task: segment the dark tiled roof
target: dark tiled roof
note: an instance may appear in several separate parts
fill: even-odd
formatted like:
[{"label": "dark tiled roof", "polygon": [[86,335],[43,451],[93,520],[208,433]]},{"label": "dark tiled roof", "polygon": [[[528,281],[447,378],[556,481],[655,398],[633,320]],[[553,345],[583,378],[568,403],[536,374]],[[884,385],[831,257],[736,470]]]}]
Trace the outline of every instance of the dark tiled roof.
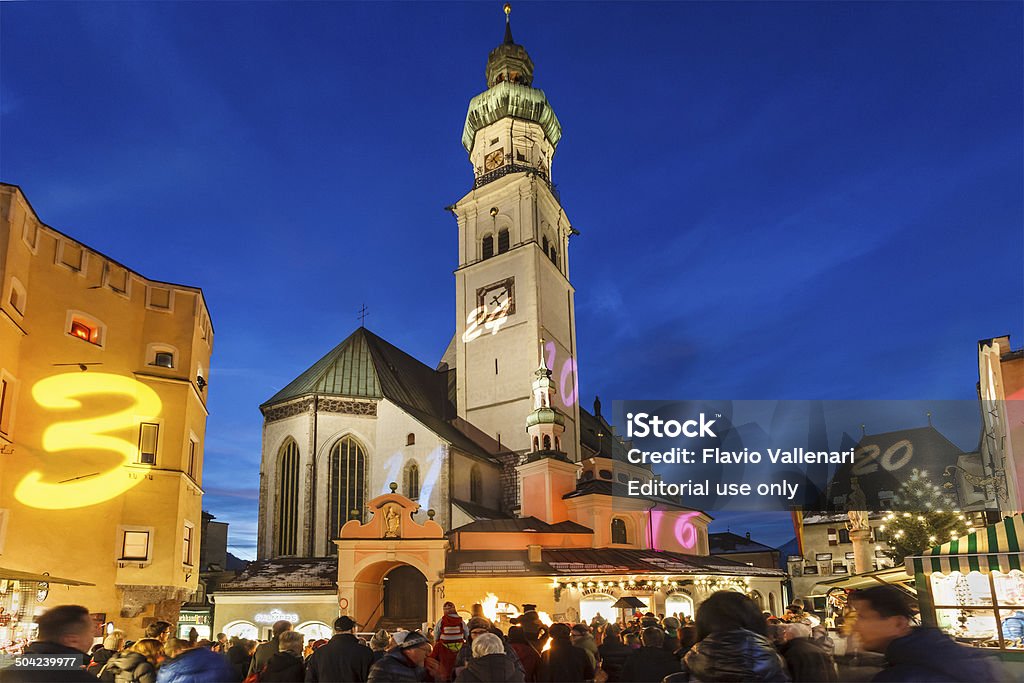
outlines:
[{"label": "dark tiled roof", "polygon": [[682,510],[696,510],[696,508],[687,507],[676,500],[658,497],[644,496],[629,496],[627,484],[620,482],[613,482],[608,480],[596,479],[579,480],[574,490],[561,496],[566,499],[594,494],[620,497],[624,499],[643,500],[662,505],[667,505]]},{"label": "dark tiled roof", "polygon": [[775,548],[765,545],[747,537],[729,532],[721,532],[708,534],[710,554],[714,555],[734,553],[777,552]]},{"label": "dark tiled roof", "polygon": [[338,561],[336,556],[325,558],[279,558],[252,562],[237,578],[221,584],[219,590],[227,592],[233,591],[278,590],[337,590]]},{"label": "dark tiled roof", "polygon": [[585,457],[601,457],[619,460],[626,463],[626,454],[628,450],[624,442],[612,433],[612,428],[603,417],[596,416],[580,407],[580,435],[581,443],[587,452]]},{"label": "dark tiled roof", "polygon": [[542,549],[542,562],[530,564],[527,551],[493,551],[479,550],[455,551],[448,554],[445,576],[467,576],[499,574],[513,576],[582,576],[602,574],[716,575],[749,576],[785,576],[782,570],[755,567],[718,557],[694,556],[664,551],[632,549],[588,548],[584,549]]},{"label": "dark tiled roof", "polygon": [[490,509],[482,505],[459,499],[452,498],[452,502],[468,514],[478,520],[486,520],[509,519],[510,515],[500,511]]},{"label": "dark tiled roof", "polygon": [[550,533],[593,533],[592,529],[571,521],[566,521],[550,524],[532,516],[500,519],[484,519],[476,521],[453,530],[453,532],[466,532],[475,533],[479,532],[502,533],[525,532]]},{"label": "dark tiled roof", "polygon": [[[836,499],[841,498],[844,502],[851,489],[851,477],[854,467],[863,472],[866,468],[862,449],[878,450],[875,469],[858,476],[859,484],[865,495],[867,510],[878,510],[884,507],[879,501],[878,492],[885,491],[898,492],[901,485],[917,470],[928,471],[933,483],[941,486],[943,468],[957,464],[958,457],[965,453],[933,427],[929,426],[863,436],[857,445],[857,463],[844,465],[839,469],[828,488],[830,500],[826,501],[826,509],[846,511],[846,504],[837,504]],[[893,447],[891,460],[897,461],[906,457],[906,448],[897,445],[903,441],[908,442],[912,449],[912,455],[906,465],[893,471],[886,469],[883,465],[883,455]]]},{"label": "dark tiled roof", "polygon": [[264,403],[261,408],[311,394],[339,396],[374,399],[387,398],[462,452],[493,463],[490,453],[450,422],[455,416],[455,408],[448,398],[449,373],[436,371],[361,326],[347,338]]}]

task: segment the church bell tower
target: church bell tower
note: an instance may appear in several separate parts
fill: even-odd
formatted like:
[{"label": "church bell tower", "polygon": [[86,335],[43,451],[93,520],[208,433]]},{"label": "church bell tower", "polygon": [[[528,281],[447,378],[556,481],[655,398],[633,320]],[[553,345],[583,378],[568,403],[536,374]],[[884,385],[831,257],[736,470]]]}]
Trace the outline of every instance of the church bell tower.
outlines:
[{"label": "church bell tower", "polygon": [[534,65],[525,48],[513,41],[509,17],[510,6],[505,4],[505,32],[503,42],[491,51],[486,66],[487,89],[470,101],[462,138],[473,170],[473,188],[450,208],[458,221],[459,264],[456,275],[456,353],[458,414],[500,441],[505,448],[526,452],[531,444],[521,419],[533,409],[530,378],[537,362],[537,340],[544,339],[544,360],[552,375],[558,409],[566,416],[562,449],[573,462],[579,458],[579,420],[574,291],[569,279],[569,237],[575,233],[564,211],[552,179],[553,158],[561,136],[561,126],[543,91],[533,86]]}]

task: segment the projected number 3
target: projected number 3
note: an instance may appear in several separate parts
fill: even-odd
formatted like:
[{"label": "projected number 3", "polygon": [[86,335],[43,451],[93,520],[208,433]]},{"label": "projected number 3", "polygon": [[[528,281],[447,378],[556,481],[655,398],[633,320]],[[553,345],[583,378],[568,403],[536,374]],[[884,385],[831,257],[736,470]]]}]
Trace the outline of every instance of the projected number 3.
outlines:
[{"label": "projected number 3", "polygon": [[133,379],[111,374],[89,372],[53,376],[35,383],[31,394],[40,407],[56,411],[81,411],[89,398],[103,398],[106,402],[112,396],[130,398],[133,402],[125,409],[92,418],[54,422],[42,434],[42,449],[49,453],[90,450],[112,451],[121,455],[121,461],[105,472],[76,481],[66,465],[50,471],[32,470],[20,481],[15,490],[15,497],[23,504],[42,509],[70,509],[91,506],[119,496],[143,480],[128,477],[121,467],[132,462],[137,452],[137,443],[110,434],[136,429],[142,420],[159,416],[162,405],[158,395],[149,387]]}]

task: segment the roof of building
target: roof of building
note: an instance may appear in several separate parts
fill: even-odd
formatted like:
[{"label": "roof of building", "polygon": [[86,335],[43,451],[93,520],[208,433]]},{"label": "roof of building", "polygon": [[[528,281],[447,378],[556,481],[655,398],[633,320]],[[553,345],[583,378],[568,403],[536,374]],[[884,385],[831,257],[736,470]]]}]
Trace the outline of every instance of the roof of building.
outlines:
[{"label": "roof of building", "polygon": [[[899,430],[877,434],[863,436],[856,446],[857,462],[844,465],[838,470],[828,488],[827,509],[840,511],[848,509],[846,500],[851,490],[851,479],[856,468],[858,482],[866,498],[865,510],[878,510],[886,508],[888,503],[880,502],[880,492],[886,491],[897,494],[901,485],[909,479],[916,470],[930,473],[935,483],[940,483],[944,468],[957,464],[958,458],[965,453],[932,426]],[[903,462],[905,466],[895,467],[896,462]],[[868,462],[873,452],[875,462]]]},{"label": "roof of building", "polygon": [[695,556],[672,552],[635,549],[588,548],[584,549],[542,549],[540,563],[530,563],[527,550],[472,550],[456,551],[448,553],[445,576],[503,575],[508,576],[574,576],[630,574],[766,576],[784,576],[783,570],[755,567],[714,556]]},{"label": "roof of building", "polygon": [[455,498],[453,498],[452,503],[477,520],[488,520],[509,519],[512,517],[506,513],[488,508],[483,505]]},{"label": "roof of building", "polygon": [[493,463],[492,455],[474,439],[452,422],[456,411],[448,396],[448,372],[435,370],[361,326],[339,344],[264,403],[261,409],[310,394],[370,399],[387,398],[462,452]]},{"label": "roof of building", "polygon": [[751,539],[749,535],[743,536],[728,531],[708,534],[709,552],[714,555],[741,553],[774,552],[779,552],[776,549]]},{"label": "roof of building", "polygon": [[452,530],[450,533],[468,532],[473,533],[483,532],[490,533],[512,533],[525,532],[548,533],[581,533],[592,534],[594,530],[572,521],[564,521],[551,524],[531,516],[527,517],[480,519]]},{"label": "roof of building", "polygon": [[290,590],[337,590],[338,560],[335,556],[323,558],[278,558],[253,562],[237,577],[220,585],[219,591],[255,591],[272,589],[285,591]]}]

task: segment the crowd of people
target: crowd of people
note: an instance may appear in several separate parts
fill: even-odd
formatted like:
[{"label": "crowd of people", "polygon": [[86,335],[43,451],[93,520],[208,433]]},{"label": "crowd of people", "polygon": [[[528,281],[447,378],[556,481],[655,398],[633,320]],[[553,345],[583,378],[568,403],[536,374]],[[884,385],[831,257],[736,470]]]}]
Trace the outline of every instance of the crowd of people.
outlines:
[{"label": "crowd of people", "polygon": [[[720,590],[701,602],[694,618],[636,613],[630,621],[609,622],[599,614],[589,623],[544,623],[533,605],[524,605],[524,611],[504,632],[479,612],[464,620],[452,602],[444,603],[444,613],[432,629],[359,634],[358,624],[346,615],[335,620],[333,638],[307,642],[286,620],[274,623],[270,640],[260,643],[218,634],[216,641],[199,640],[194,628],[187,639],[173,637],[170,623],[159,621],[149,626],[137,641],[116,630],[93,647],[93,624],[84,606],[57,606],[40,617],[38,638],[23,653],[29,656],[75,657],[81,666],[59,669],[25,665],[0,670],[0,682],[103,681],[110,683],[546,683],[550,682],[661,683],[740,681],[812,683],[870,679],[845,677],[833,659],[832,643],[813,615],[796,602],[779,618],[763,612],[745,594]],[[937,630],[915,625],[915,604],[896,587],[878,586],[852,594],[849,626],[863,648],[884,655],[885,667],[869,673],[878,682],[973,682],[1005,680],[1003,669],[979,650],[961,646]]]}]

